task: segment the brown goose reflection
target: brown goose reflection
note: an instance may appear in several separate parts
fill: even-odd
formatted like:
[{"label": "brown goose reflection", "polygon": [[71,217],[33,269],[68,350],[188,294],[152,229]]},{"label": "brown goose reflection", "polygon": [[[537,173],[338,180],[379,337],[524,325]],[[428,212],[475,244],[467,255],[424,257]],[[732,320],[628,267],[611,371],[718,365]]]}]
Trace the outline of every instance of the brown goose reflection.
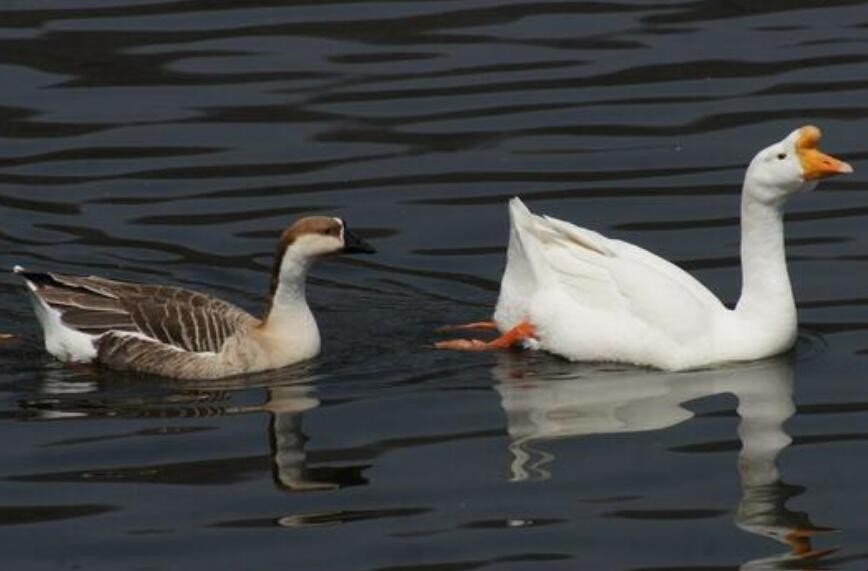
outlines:
[{"label": "brown goose reflection", "polygon": [[269,431],[271,450],[272,474],[277,485],[288,491],[311,491],[336,489],[344,485],[363,481],[359,469],[352,467],[335,470],[309,468],[305,444],[309,440],[302,427],[303,413],[319,406],[321,402],[312,395],[313,386],[309,384],[298,384],[267,389],[267,399],[262,408],[270,414]]},{"label": "brown goose reflection", "polygon": [[[135,418],[166,419],[162,427],[93,436],[81,439],[63,437],[50,445],[76,444],[83,445],[97,441],[150,436],[180,435],[219,428],[220,423],[215,420],[215,426],[190,426],[176,419],[218,417],[242,414],[262,415],[268,422],[262,437],[268,437],[270,455],[197,460],[185,462],[114,467],[58,473],[21,475],[18,479],[33,481],[78,481],[99,482],[103,473],[114,482],[210,484],[248,480],[259,477],[264,467],[269,466],[275,486],[286,492],[322,491],[367,483],[362,473],[368,466],[355,464],[335,466],[323,465],[312,466],[306,448],[308,438],[303,429],[303,416],[322,404],[315,396],[315,378],[305,366],[290,369],[206,383],[162,382],[157,379],[142,383],[131,377],[129,383],[122,383],[113,373],[111,379],[103,378],[98,370],[78,371],[46,369],[37,390],[27,399],[21,402],[22,416],[29,420],[52,421],[86,417]],[[253,394],[262,400],[254,404],[238,404]],[[323,452],[314,464],[329,463],[328,452]]]},{"label": "brown goose reflection", "polygon": [[731,393],[738,399],[739,435],[742,446],[738,464],[743,494],[735,513],[735,525],[748,532],[772,538],[789,546],[789,552],[744,563],[741,569],[763,569],[792,568],[794,561],[821,558],[835,549],[819,550],[812,547],[811,536],[830,529],[813,525],[805,513],[789,511],[785,505],[788,499],[801,493],[803,488],[783,483],[776,463],[777,455],[792,441],[782,427],[795,411],[792,397],[794,369],[791,355],[720,368],[684,373],[666,373],[648,370],[587,364],[571,364],[550,359],[529,361],[517,356],[503,355],[493,370],[503,407],[506,412],[513,459],[510,468],[512,481],[549,478],[556,458],[532,446],[537,441],[594,434],[648,431],[674,426],[693,417],[693,413],[683,406],[684,402],[722,393]]}]

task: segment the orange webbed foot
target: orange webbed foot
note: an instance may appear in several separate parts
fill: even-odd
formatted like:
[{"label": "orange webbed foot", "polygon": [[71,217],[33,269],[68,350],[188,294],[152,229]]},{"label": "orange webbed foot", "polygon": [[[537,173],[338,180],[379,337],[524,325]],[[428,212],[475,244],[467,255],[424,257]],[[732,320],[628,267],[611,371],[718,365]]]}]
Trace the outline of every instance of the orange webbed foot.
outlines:
[{"label": "orange webbed foot", "polygon": [[476,339],[454,339],[450,340],[437,342],[433,345],[437,349],[441,349],[463,351],[485,351],[490,349],[489,343]]},{"label": "orange webbed foot", "polygon": [[518,325],[499,337],[489,342],[485,342],[477,339],[460,339],[438,342],[433,346],[438,349],[446,349],[468,351],[478,351],[508,349],[517,345],[525,340],[534,338],[535,334],[535,328],[529,321],[523,321]]},{"label": "orange webbed foot", "polygon": [[473,322],[464,324],[452,325],[446,325],[437,329],[438,332],[447,332],[465,330],[497,330],[496,324],[492,321],[481,321],[477,322]]},{"label": "orange webbed foot", "polygon": [[488,343],[492,348],[501,349],[507,349],[517,345],[526,340],[534,338],[536,334],[534,326],[528,321],[523,321],[496,339]]}]

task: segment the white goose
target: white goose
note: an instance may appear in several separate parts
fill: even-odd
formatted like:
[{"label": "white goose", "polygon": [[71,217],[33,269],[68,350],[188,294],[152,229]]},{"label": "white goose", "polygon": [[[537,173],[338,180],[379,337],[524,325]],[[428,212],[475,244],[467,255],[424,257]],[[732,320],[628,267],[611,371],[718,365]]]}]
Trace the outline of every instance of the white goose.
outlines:
[{"label": "white goose", "polygon": [[186,379],[210,379],[283,367],[316,356],[320,349],[320,336],[316,322],[306,301],[305,285],[308,268],[318,258],[336,253],[375,252],[371,246],[350,232],[340,218],[308,217],[299,220],[283,232],[277,248],[272,271],[270,295],[264,317],[260,319],[229,303],[198,292],[175,287],[115,281],[99,277],[30,272],[19,266],[13,270],[24,279],[30,291],[36,315],[43,329],[47,351],[62,361],[77,363],[95,362],[111,368]]},{"label": "white goose", "polygon": [[796,310],[786,265],[782,207],[792,194],[813,189],[821,178],[852,171],[851,165],[819,152],[820,129],[806,125],[758,153],[749,165],[744,179],[741,207],[741,256],[743,280],[741,296],[734,310],[726,307],[717,297],[684,270],[644,249],[550,217],[533,215],[517,197],[510,202],[511,228],[506,266],[493,321],[457,326],[461,329],[484,328],[499,330],[503,335],[491,342],[463,339],[439,342],[437,348],[464,350],[502,349],[521,343],[540,348],[574,361],[608,361],[650,366],[666,370],[682,370],[726,362],[759,359],[789,350],[796,337]]}]

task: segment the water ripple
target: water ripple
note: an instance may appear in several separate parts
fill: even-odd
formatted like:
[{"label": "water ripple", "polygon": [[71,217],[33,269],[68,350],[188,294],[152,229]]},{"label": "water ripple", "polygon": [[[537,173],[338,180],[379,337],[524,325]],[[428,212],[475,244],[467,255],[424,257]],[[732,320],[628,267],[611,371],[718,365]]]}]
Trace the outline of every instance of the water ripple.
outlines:
[{"label": "water ripple", "polygon": [[[262,306],[275,241],[283,228],[305,212],[340,216],[378,247],[377,257],[338,259],[312,268],[309,295],[323,335],[324,353],[303,369],[190,385],[56,364],[44,355],[24,289],[11,274],[0,281],[0,330],[21,333],[17,342],[0,344],[0,422],[10,446],[4,447],[0,520],[9,536],[4,568],[223,568],[280,567],[344,569],[609,568],[630,569],[860,567],[865,530],[861,454],[868,429],[865,399],[868,262],[865,122],[868,91],[864,1],[795,2],[438,0],[252,0],[43,0],[0,5],[0,212],[3,267],[25,266],[197,287],[257,311]],[[520,194],[535,209],[641,245],[679,263],[728,301],[738,296],[738,198],[743,171],[754,152],[806,122],[824,127],[824,147],[854,164],[855,174],[795,200],[787,212],[787,246],[802,331],[795,360],[768,373],[700,371],[692,382],[625,367],[572,365],[543,355],[453,355],[430,350],[438,325],[489,318],[499,285],[508,233],[507,198]],[[785,506],[797,495],[801,513]]]}]

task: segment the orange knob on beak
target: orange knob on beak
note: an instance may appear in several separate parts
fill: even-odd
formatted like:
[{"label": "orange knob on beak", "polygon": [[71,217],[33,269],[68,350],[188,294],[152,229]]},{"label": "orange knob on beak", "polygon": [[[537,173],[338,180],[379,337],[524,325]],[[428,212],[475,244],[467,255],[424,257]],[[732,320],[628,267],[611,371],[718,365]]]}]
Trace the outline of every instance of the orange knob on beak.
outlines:
[{"label": "orange knob on beak", "polygon": [[800,129],[801,133],[795,147],[804,172],[803,176],[804,180],[815,180],[839,174],[853,173],[852,165],[821,152],[818,148],[819,141],[822,136],[821,130],[811,124]]}]

